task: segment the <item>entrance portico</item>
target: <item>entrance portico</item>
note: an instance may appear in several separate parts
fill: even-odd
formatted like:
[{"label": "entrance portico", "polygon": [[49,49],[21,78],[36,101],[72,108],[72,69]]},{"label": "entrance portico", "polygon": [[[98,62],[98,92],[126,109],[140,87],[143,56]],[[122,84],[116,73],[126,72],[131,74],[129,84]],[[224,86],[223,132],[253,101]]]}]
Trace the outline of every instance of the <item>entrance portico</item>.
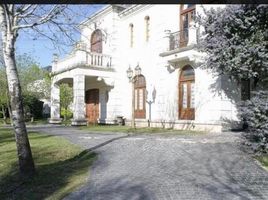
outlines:
[{"label": "entrance portico", "polygon": [[[73,87],[73,103],[72,105],[73,117],[71,125],[77,126],[80,125],[87,125],[87,123],[97,123],[101,121],[105,121],[107,116],[107,106],[106,106],[108,99],[109,92],[113,86],[113,82],[111,78],[104,77],[91,75],[86,75],[82,73],[76,73],[71,76],[69,72],[65,74],[61,74],[57,75],[52,78],[51,95],[51,117],[49,123],[57,124],[61,123],[60,112],[60,84],[65,83]],[[93,95],[89,95],[89,91],[90,92],[94,91],[99,91]]]}]

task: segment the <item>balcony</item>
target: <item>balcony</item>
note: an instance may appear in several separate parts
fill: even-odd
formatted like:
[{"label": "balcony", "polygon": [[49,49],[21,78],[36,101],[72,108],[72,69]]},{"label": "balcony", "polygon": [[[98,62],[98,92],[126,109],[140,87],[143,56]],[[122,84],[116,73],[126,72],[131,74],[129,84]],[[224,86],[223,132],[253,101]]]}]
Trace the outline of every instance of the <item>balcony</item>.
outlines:
[{"label": "balcony", "polygon": [[174,32],[173,33],[168,30],[165,31],[166,36],[164,37],[166,45],[165,46],[163,50],[163,53],[160,54],[160,56],[165,56],[173,53],[179,51],[179,52],[191,49],[196,46],[197,42],[198,44],[199,34],[199,29],[195,27],[193,23],[190,23],[190,24],[189,28]]},{"label": "balcony", "polygon": [[170,51],[180,48],[187,46],[188,40],[188,29],[183,29],[185,30],[174,32],[175,33],[170,33],[169,38],[169,51]]},{"label": "balcony", "polygon": [[82,67],[85,68],[89,68],[107,70],[111,70],[112,68],[112,58],[110,55],[102,54],[103,53],[90,52],[90,50],[86,44],[81,42],[78,42],[74,47],[71,53],[66,57],[58,61],[57,56],[54,60],[52,71],[54,73],[59,73],[76,68]]},{"label": "balcony", "polygon": [[174,32],[169,31],[169,30],[165,31],[166,36],[164,37],[165,43],[163,51],[160,55],[162,57],[167,61],[168,65],[172,65],[173,67],[177,67],[180,63],[192,61],[197,61],[200,57],[201,59],[201,53],[197,51],[195,47],[198,43],[199,39],[199,29],[195,27],[193,23],[190,23],[190,24],[189,28]]}]

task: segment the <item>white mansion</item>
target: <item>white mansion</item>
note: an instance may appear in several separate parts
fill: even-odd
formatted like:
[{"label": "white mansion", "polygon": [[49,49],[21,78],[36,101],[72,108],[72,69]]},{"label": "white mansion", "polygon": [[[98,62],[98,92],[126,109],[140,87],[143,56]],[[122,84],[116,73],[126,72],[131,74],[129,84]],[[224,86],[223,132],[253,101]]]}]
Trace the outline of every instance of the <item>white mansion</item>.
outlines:
[{"label": "white mansion", "polygon": [[[234,100],[229,97],[223,89],[229,87],[231,92],[232,88],[237,90],[238,86],[225,77],[219,77],[206,70],[199,68],[205,56],[196,50],[196,46],[202,27],[197,28],[193,21],[196,13],[202,14],[203,10],[201,5],[190,4],[178,5],[114,5],[108,5],[80,24],[81,38],[68,56],[58,61],[56,55],[52,65],[51,114],[50,123],[60,123],[59,83],[68,83],[73,86],[73,116],[72,125],[85,125],[92,122],[105,123],[114,123],[117,116],[124,116],[128,125],[132,118],[132,112],[135,117],[136,126],[168,127],[179,128],[204,129],[214,131],[221,131],[225,126],[227,121],[238,121]],[[240,92],[235,92],[233,96],[237,99],[241,98]],[[206,8],[217,5],[202,5]]]}]

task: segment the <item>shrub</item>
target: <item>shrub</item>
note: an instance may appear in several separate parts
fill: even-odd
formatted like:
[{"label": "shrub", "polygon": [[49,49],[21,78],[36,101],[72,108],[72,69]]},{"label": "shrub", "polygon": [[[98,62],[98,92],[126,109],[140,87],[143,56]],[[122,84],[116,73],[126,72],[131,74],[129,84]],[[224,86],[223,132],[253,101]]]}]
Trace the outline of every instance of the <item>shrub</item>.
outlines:
[{"label": "shrub", "polygon": [[64,120],[65,121],[73,117],[73,114],[71,110],[69,109],[65,109],[61,108],[61,114],[60,112],[62,118],[63,116]]},{"label": "shrub", "polygon": [[242,104],[240,107],[240,115],[241,119],[245,122],[246,126],[247,138],[249,142],[248,144],[251,146],[254,151],[254,152],[261,153],[268,153],[268,91],[259,91],[257,92],[253,92],[252,94],[254,95],[251,99],[244,102]]},{"label": "shrub", "polygon": [[36,96],[29,94],[24,94],[23,96],[24,112],[25,110],[26,119],[29,118],[33,117],[38,119],[42,118],[43,106],[43,102],[39,100]]}]

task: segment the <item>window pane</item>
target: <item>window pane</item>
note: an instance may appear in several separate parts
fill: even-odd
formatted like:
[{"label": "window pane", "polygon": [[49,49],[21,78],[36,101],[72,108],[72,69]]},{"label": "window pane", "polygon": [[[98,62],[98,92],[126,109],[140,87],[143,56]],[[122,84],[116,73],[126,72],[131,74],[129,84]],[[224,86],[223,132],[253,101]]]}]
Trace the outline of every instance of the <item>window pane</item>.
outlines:
[{"label": "window pane", "polygon": [[194,108],[195,108],[195,83],[191,83],[191,100],[189,101],[191,101],[190,105],[192,105],[189,107]]},{"label": "window pane", "polygon": [[139,89],[139,110],[143,110],[143,89]]},{"label": "window pane", "polygon": [[184,68],[183,67],[183,71],[182,74],[183,72],[182,76],[185,78],[186,78],[190,76],[194,76],[194,69],[192,67],[188,66]]},{"label": "window pane", "polygon": [[187,29],[189,25],[188,14],[184,14],[186,15],[183,15],[183,28],[186,29]]},{"label": "window pane", "polygon": [[187,9],[188,8],[192,7],[196,4],[184,4],[183,6],[183,10]]},{"label": "window pane", "polygon": [[195,11],[194,9],[191,13],[191,19],[192,21],[195,20]]},{"label": "window pane", "polygon": [[182,106],[183,108],[187,108],[187,84],[185,83],[183,83],[182,88],[182,99],[183,97],[182,102]]}]

